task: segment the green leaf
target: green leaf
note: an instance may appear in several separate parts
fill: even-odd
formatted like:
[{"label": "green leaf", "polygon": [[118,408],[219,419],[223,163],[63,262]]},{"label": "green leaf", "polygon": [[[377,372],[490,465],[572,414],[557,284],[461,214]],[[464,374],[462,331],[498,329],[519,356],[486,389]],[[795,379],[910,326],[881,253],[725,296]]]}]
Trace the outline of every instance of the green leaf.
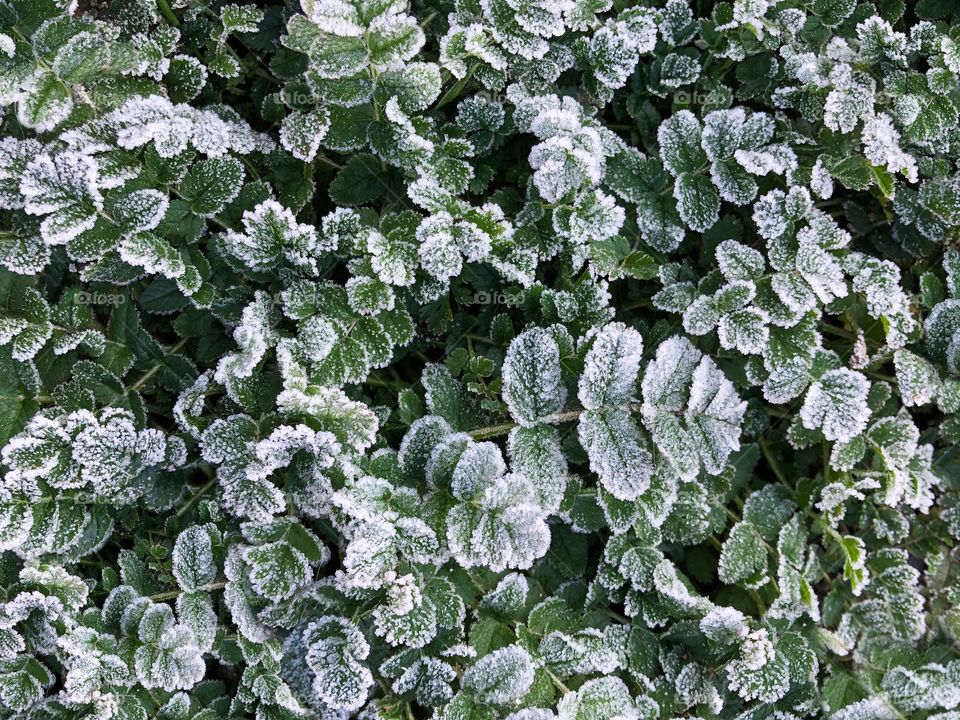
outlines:
[{"label": "green leaf", "polygon": [[813,7],[813,13],[818,16],[823,24],[829,27],[834,27],[840,24],[848,17],[852,14],[856,5],[856,0],[815,0]]},{"label": "green leaf", "polygon": [[193,167],[181,183],[181,193],[185,199],[189,201],[192,210],[203,217],[210,217],[220,212],[226,204],[236,197],[240,191],[245,172],[241,163],[231,156],[202,160]]},{"label": "green leaf", "polygon": [[387,189],[387,175],[379,159],[372,155],[363,153],[353,155],[347,163],[340,171],[330,184],[329,190],[331,198],[340,205],[351,206],[362,205],[373,201],[380,197]]}]

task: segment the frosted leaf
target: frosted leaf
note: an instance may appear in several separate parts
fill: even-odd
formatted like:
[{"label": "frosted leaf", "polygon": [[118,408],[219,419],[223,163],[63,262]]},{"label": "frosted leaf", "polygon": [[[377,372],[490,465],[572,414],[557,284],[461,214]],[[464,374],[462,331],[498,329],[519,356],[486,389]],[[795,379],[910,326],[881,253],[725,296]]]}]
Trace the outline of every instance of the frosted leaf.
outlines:
[{"label": "frosted leaf", "polygon": [[590,61],[597,79],[606,86],[612,89],[623,87],[633,72],[639,59],[639,48],[628,40],[629,36],[625,23],[611,23],[598,29],[590,39]]},{"label": "frosted leaf", "polygon": [[281,392],[277,399],[277,405],[279,410],[288,414],[304,414],[310,417],[312,424],[333,435],[345,450],[361,452],[373,443],[379,426],[378,420],[374,412],[361,402],[351,400],[343,391],[336,388],[310,386],[305,392],[292,388]]},{"label": "frosted leaf", "polygon": [[885,112],[865,122],[863,133],[864,153],[875,167],[884,167],[891,173],[902,173],[910,182],[916,182],[918,177],[916,162],[913,156],[903,151],[899,145],[900,135],[894,127],[892,119]]},{"label": "frosted leaf", "polygon": [[771,144],[759,150],[737,150],[734,155],[737,162],[749,173],[755,175],[766,175],[770,173],[781,176],[790,176],[797,168],[797,158],[795,152],[786,144]]},{"label": "frosted leaf", "polygon": [[354,276],[347,281],[345,288],[347,292],[348,302],[354,311],[367,316],[376,316],[382,312],[392,310],[395,306],[395,294],[392,287],[379,279],[360,276]]},{"label": "frosted leaf", "polygon": [[866,402],[870,384],[866,377],[858,372],[843,368],[827,372],[810,386],[799,416],[806,429],[822,429],[825,439],[846,441],[861,433],[866,427],[871,412]]},{"label": "frosted leaf", "polygon": [[715,475],[721,472],[730,453],[740,449],[740,430],[747,404],[739,398],[731,382],[709,357],[703,357],[694,372],[685,418],[696,448],[707,471]]},{"label": "frosted leaf", "polygon": [[435,448],[449,435],[453,433],[453,429],[444,418],[436,415],[426,415],[412,422],[409,430],[404,436],[399,449],[398,460],[401,468],[412,477],[422,479]]},{"label": "frosted leaf", "polygon": [[579,399],[585,408],[590,409],[623,405],[631,401],[635,391],[643,349],[642,338],[637,331],[620,323],[613,323],[606,326],[596,335],[584,361],[584,369],[579,382]]},{"label": "frosted leaf", "polygon": [[626,685],[619,677],[611,676],[587,680],[576,692],[568,692],[560,700],[557,706],[558,720],[638,720],[640,716],[635,706],[634,701]]},{"label": "frosted leaf", "polygon": [[537,495],[539,503],[545,512],[552,512],[560,506],[566,486],[568,471],[567,461],[561,445],[559,431],[555,428],[544,425],[536,425],[531,427],[520,427],[513,429],[508,437],[508,449],[513,470],[529,479]]},{"label": "frosted leaf", "polygon": [[[871,564],[876,571],[866,589],[867,596],[853,608],[864,632],[873,637],[892,640],[899,643],[915,642],[927,632],[926,615],[924,611],[925,600],[918,586],[919,572],[911,566],[906,551],[892,548],[884,548],[871,553]],[[855,594],[859,594],[864,589],[855,586]],[[862,553],[859,561],[864,564],[866,559]]]},{"label": "frosted leaf", "polygon": [[645,193],[639,200],[637,204],[637,223],[644,241],[652,247],[663,252],[671,252],[679,247],[685,237],[686,229],[681,220],[673,201],[653,193]]},{"label": "frosted leaf", "polygon": [[24,207],[24,199],[20,189],[21,179],[28,164],[42,152],[42,146],[36,139],[27,139],[21,140],[14,137],[5,137],[0,142],[0,209],[20,209]]},{"label": "frosted leaf", "polygon": [[117,653],[117,642],[110,635],[99,633],[91,628],[81,626],[73,629],[58,639],[59,648],[66,654],[66,664],[67,671],[63,686],[68,698],[71,702],[82,703],[91,703],[101,695],[100,691],[101,685],[128,685],[133,681],[126,663]]},{"label": "frosted leaf", "polygon": [[394,541],[395,530],[388,522],[376,522],[368,517],[360,532],[354,532],[344,554],[342,574],[338,581],[346,588],[381,588],[389,580],[397,562]]},{"label": "frosted leaf", "polygon": [[399,552],[413,562],[424,563],[436,561],[440,550],[439,545],[435,531],[420,518],[402,517],[395,522],[396,535],[395,543]]},{"label": "frosted leaf", "polygon": [[550,137],[530,150],[529,165],[535,170],[533,180],[542,198],[550,203],[556,203],[569,193],[586,185],[598,182],[602,178],[603,160],[602,148],[599,137],[595,131],[590,128],[585,128],[572,135],[562,135]]},{"label": "frosted leaf", "polygon": [[716,247],[716,260],[721,271],[728,281],[749,281],[757,279],[764,274],[765,266],[763,255],[756,250],[734,240],[725,240]]},{"label": "frosted leaf", "polygon": [[166,194],[154,189],[146,189],[132,192],[120,198],[116,203],[114,207],[113,217],[134,232],[140,232],[154,229],[162,221],[169,207],[169,200]]},{"label": "frosted leaf", "polygon": [[675,336],[660,344],[655,358],[647,367],[642,384],[644,403],[642,409],[644,423],[651,433],[658,449],[665,454],[682,478],[691,479],[698,473],[701,463],[712,475],[721,472],[730,452],[739,448],[740,428],[747,404],[740,401],[732,384],[709,357],[704,357],[685,337]]},{"label": "frosted leaf", "polygon": [[369,63],[376,73],[402,67],[404,62],[415,57],[425,41],[425,35],[415,17],[403,14],[382,14],[375,18],[368,26],[365,37],[369,53]]},{"label": "frosted leaf", "polygon": [[[960,662],[954,660],[944,665],[930,662],[915,669],[900,667],[894,667],[885,674],[882,681],[882,688],[887,691],[899,709],[909,712],[924,709],[953,709],[960,705]],[[945,720],[948,714],[940,715]]]},{"label": "frosted leaf", "polygon": [[894,65],[901,65],[904,61],[908,42],[906,34],[894,31],[889,22],[878,16],[871,16],[858,24],[856,30],[860,45],[861,55],[870,62],[883,62]]},{"label": "frosted leaf", "polygon": [[478,694],[485,702],[501,705],[520,699],[528,693],[534,682],[534,669],[533,662],[528,652],[518,645],[510,645],[494,651],[482,657],[465,672],[463,678],[463,686]]},{"label": "frosted leaf", "polygon": [[710,178],[722,199],[740,205],[745,205],[751,202],[756,196],[758,189],[757,183],[741,165],[731,160],[720,163],[711,164]]},{"label": "frosted leaf", "polygon": [[821,199],[829,199],[833,194],[834,187],[833,180],[829,173],[823,166],[822,160],[819,156],[811,171],[810,189]]},{"label": "frosted leaf", "polygon": [[330,126],[329,112],[325,109],[319,108],[311,112],[293,111],[283,119],[280,131],[280,139],[282,146],[295,157],[305,162],[311,162],[315,157]]},{"label": "frosted leaf", "polygon": [[393,684],[393,691],[398,694],[413,693],[420,703],[426,705],[440,705],[446,703],[453,695],[453,691],[450,685],[457,677],[457,673],[449,663],[427,656],[414,661],[400,676]]},{"label": "frosted leaf", "polygon": [[507,618],[518,616],[522,611],[527,601],[529,586],[526,576],[520,573],[514,572],[505,576],[494,589],[483,597],[480,607],[487,612],[492,612],[502,617]]},{"label": "frosted leaf", "polygon": [[0,264],[12,273],[23,275],[32,275],[41,273],[48,264],[51,256],[51,249],[39,235],[24,237],[19,237],[12,232],[4,236],[0,236]]},{"label": "frosted leaf", "polygon": [[940,383],[939,374],[933,364],[924,358],[905,349],[899,349],[894,354],[894,362],[900,395],[904,405],[908,407],[925,405],[932,401],[937,394]]},{"label": "frosted leaf", "polygon": [[[574,202],[566,220],[567,229],[565,231],[578,243],[603,241],[617,234],[625,220],[625,212],[612,197],[596,190],[581,194]],[[554,225],[558,232],[562,231],[563,222],[558,222],[559,214],[563,208],[555,210]]]},{"label": "frosted leaf", "polygon": [[660,80],[663,85],[667,87],[675,88],[695,82],[701,70],[701,64],[694,58],[677,53],[671,53],[663,58]]},{"label": "frosted leaf", "polygon": [[869,573],[866,566],[867,556],[866,546],[862,538],[847,535],[839,538],[838,542],[840,543],[844,558],[844,567],[843,578],[850,581],[852,591],[854,596],[860,596],[864,588],[870,580]]},{"label": "frosted leaf", "polygon": [[418,252],[423,269],[438,280],[444,280],[460,274],[463,262],[462,257],[456,245],[452,230],[453,219],[447,213],[443,213],[424,220],[417,229],[416,237],[420,244]]},{"label": "frosted leaf", "polygon": [[776,653],[768,660],[756,668],[749,666],[768,656],[762,653],[766,648],[764,643],[760,643],[761,647],[745,659],[741,657],[730,662],[727,667],[729,689],[737,693],[745,700],[758,700],[768,703],[775,702],[785,695],[790,685],[789,667],[786,659],[781,653]]},{"label": "frosted leaf", "polygon": [[870,426],[867,433],[870,443],[882,460],[885,471],[886,489],[884,501],[893,508],[903,501],[925,513],[933,503],[932,488],[940,482],[930,469],[930,446],[919,446],[920,433],[907,412],[902,410],[896,416],[881,418]]},{"label": "frosted leaf", "polygon": [[701,132],[699,120],[688,110],[680,110],[661,123],[658,132],[658,140],[660,147],[660,154],[665,167],[674,175],[698,171],[707,163],[707,156],[701,147]]},{"label": "frosted leaf", "polygon": [[15,56],[16,46],[15,41],[8,35],[0,33],[0,52],[1,52],[11,58]]},{"label": "frosted leaf", "polygon": [[198,647],[201,652],[207,652],[212,648],[218,629],[218,618],[213,606],[213,599],[209,593],[201,591],[185,592],[178,596],[176,603],[177,615],[180,623],[188,628],[193,632]]},{"label": "frosted leaf", "polygon": [[19,581],[28,588],[41,588],[44,594],[55,598],[60,601],[65,609],[70,612],[77,612],[86,604],[89,593],[89,589],[81,578],[70,574],[65,568],[56,565],[40,564],[28,564],[19,572]]},{"label": "frosted leaf", "polygon": [[748,633],[747,618],[743,613],[733,608],[721,606],[713,607],[700,621],[699,627],[706,637],[715,642],[727,644],[738,640]]},{"label": "frosted leaf", "polygon": [[716,189],[710,180],[702,175],[683,173],[677,177],[674,187],[674,196],[677,201],[677,208],[680,216],[690,229],[701,232],[713,226],[719,218],[720,201]]},{"label": "frosted leaf", "polygon": [[192,144],[199,151],[211,157],[219,157],[230,151],[246,154],[256,150],[268,153],[274,146],[273,141],[267,136],[255,132],[233,111],[221,107],[213,109],[196,109],[186,104],[175,104],[160,95],[131,97],[119,108],[108,114],[105,119],[117,134],[117,144],[126,149],[133,149],[152,142],[160,157],[172,158]]},{"label": "frosted leaf", "polygon": [[302,552],[285,541],[279,541],[245,549],[243,557],[250,567],[250,581],[254,592],[276,602],[288,598],[313,578],[308,560]]},{"label": "frosted leaf", "polygon": [[775,189],[760,197],[754,204],[752,219],[760,236],[768,240],[781,237],[788,228],[790,219],[785,204],[786,194],[781,190]]},{"label": "frosted leaf", "polygon": [[462,500],[470,500],[488,487],[493,480],[503,474],[507,470],[499,447],[491,442],[480,442],[468,446],[462,452],[453,473],[451,483],[451,491],[454,496]]},{"label": "frosted leaf", "polygon": [[594,628],[589,628],[569,635],[560,631],[549,632],[540,642],[539,653],[552,670],[564,677],[579,674],[591,674],[595,673],[608,674],[615,672],[622,665],[616,650],[608,645],[602,632]]},{"label": "frosted leaf", "polygon": [[552,710],[541,708],[526,708],[508,715],[503,720],[556,720],[556,716]]},{"label": "frosted leaf", "polygon": [[52,71],[39,69],[23,83],[18,94],[17,118],[22,125],[39,133],[51,131],[68,118],[74,107],[73,94],[71,88]]},{"label": "frosted leaf", "polygon": [[723,701],[707,669],[698,663],[690,662],[684,666],[674,681],[678,699],[685,704],[694,705],[704,705],[713,711],[722,709]]},{"label": "frosted leaf", "polygon": [[297,223],[292,212],[273,200],[268,200],[243,213],[244,234],[228,230],[224,237],[224,243],[229,252],[238,258],[250,269],[256,271],[275,269],[283,263],[310,274],[316,273],[315,253],[320,249],[315,228],[309,225]]},{"label": "frosted leaf", "polygon": [[849,65],[840,62],[830,73],[830,80],[835,86],[827,96],[824,108],[824,124],[832,130],[850,134],[860,119],[868,116],[873,110],[875,102],[875,81],[865,73],[859,72],[855,73]]},{"label": "frosted leaf", "polygon": [[591,470],[596,473],[604,487],[615,497],[621,500],[636,500],[648,489],[653,469],[653,459],[646,442],[628,411],[618,408],[613,408],[606,410],[590,410],[581,414],[578,429],[580,442],[589,456]]},{"label": "frosted leaf", "polygon": [[490,23],[492,36],[509,52],[530,60],[543,58],[550,49],[550,44],[544,39],[563,34],[564,28],[562,14],[564,10],[573,4],[566,2],[549,3],[539,0],[527,3],[509,3],[504,0],[480,0],[484,18]]},{"label": "frosted leaf", "polygon": [[722,347],[729,350],[734,348],[744,355],[759,354],[763,352],[769,340],[769,330],[765,313],[754,308],[748,308],[722,315],[718,325],[718,338]]},{"label": "frosted leaf", "polygon": [[358,9],[351,4],[337,0],[301,0],[300,5],[309,20],[323,28],[325,32],[344,37],[355,37],[363,35],[364,29]]},{"label": "frosted leaf", "polygon": [[218,478],[223,496],[223,503],[231,514],[261,522],[268,522],[285,508],[284,495],[274,484],[265,479],[248,475],[246,467],[234,462],[222,464],[218,470]]},{"label": "frosted leaf", "polygon": [[121,259],[131,265],[142,267],[147,273],[160,275],[172,279],[182,278],[186,272],[186,266],[179,252],[165,240],[149,232],[142,232],[130,235],[122,239],[117,248]]},{"label": "frosted leaf", "polygon": [[849,293],[840,264],[833,255],[820,248],[804,243],[804,231],[798,234],[801,245],[797,252],[796,259],[796,268],[805,283],[809,284],[819,300],[825,304],[830,302],[839,297],[844,297]]},{"label": "frosted leaf", "polygon": [[398,578],[388,587],[386,600],[373,611],[373,618],[376,632],[392,646],[405,645],[411,647],[422,647],[433,639],[437,631],[437,622],[436,613],[432,602],[424,597],[413,576],[409,574]]},{"label": "frosted leaf", "polygon": [[257,291],[253,300],[242,311],[240,324],[234,329],[233,337],[241,350],[223,356],[218,364],[214,377],[216,381],[226,386],[229,393],[233,385],[232,379],[249,377],[258,363],[279,338],[276,326],[280,319],[278,311],[269,295],[262,291]]},{"label": "frosted leaf", "polygon": [[687,400],[689,383],[695,369],[699,363],[702,355],[689,340],[681,336],[675,336],[662,343],[657,349],[656,358],[647,366],[642,383],[643,396],[646,404],[667,410],[678,411],[683,408]]},{"label": "frosted leaf", "polygon": [[213,582],[216,578],[217,568],[214,561],[212,533],[215,529],[210,525],[193,525],[182,531],[177,537],[174,547],[172,559],[172,572],[179,586],[186,591],[191,591]]},{"label": "frosted leaf", "polygon": [[309,624],[303,634],[303,642],[307,647],[306,662],[314,676],[312,687],[314,691],[322,700],[333,708],[353,712],[359,709],[366,701],[368,690],[374,681],[364,662],[369,654],[370,646],[358,628],[346,619],[330,616],[323,616]]},{"label": "frosted leaf", "polygon": [[560,361],[560,350],[556,341],[549,331],[539,328],[533,328],[517,336],[510,344],[503,363],[503,397],[512,416],[522,425],[531,426],[562,409],[566,396],[566,388],[562,379]]},{"label": "frosted leaf", "polygon": [[889,700],[881,695],[879,695],[848,704],[830,716],[830,720],[895,720],[902,714],[890,704]]},{"label": "frosted leaf", "polygon": [[[204,677],[206,667],[201,652],[196,644],[196,639],[192,631],[184,625],[172,625],[172,612],[170,612],[169,622],[165,621],[160,631],[143,645],[137,648],[134,654],[134,665],[138,679],[145,688],[161,688],[169,692],[184,689],[190,689]],[[170,609],[168,605],[152,605],[148,610],[148,614],[155,608],[165,608],[169,613]],[[143,639],[144,623],[151,617],[145,613],[141,626],[141,639]]]},{"label": "frosted leaf", "polygon": [[65,151],[53,156],[46,154],[37,156],[27,164],[20,185],[20,191],[24,198],[24,210],[31,215],[46,215],[40,226],[41,234],[46,242],[53,245],[64,244],[94,226],[98,212],[103,210],[103,198],[97,186],[98,178],[97,165],[91,157],[74,151]]},{"label": "frosted leaf", "polygon": [[296,455],[302,451],[310,455],[315,468],[321,469],[331,466],[334,457],[340,454],[341,448],[333,434],[325,431],[317,432],[303,423],[295,426],[282,425],[274,429],[268,437],[257,442],[252,448],[252,460],[245,469],[246,475],[252,479],[265,479],[277,469],[288,466]]},{"label": "frosted leaf", "polygon": [[743,144],[744,123],[746,119],[746,111],[740,107],[729,109],[712,111],[705,116],[701,142],[703,148],[711,162],[716,162],[731,157]]},{"label": "frosted leaf", "polygon": [[753,524],[746,522],[738,522],[732,529],[722,548],[718,568],[718,576],[722,582],[729,584],[740,583],[746,581],[754,588],[758,582],[767,569],[767,554],[762,540]]},{"label": "frosted leaf", "polygon": [[213,421],[200,437],[201,456],[208,462],[218,464],[248,454],[250,445],[256,434],[256,424],[247,416],[239,414],[223,418],[219,418]]},{"label": "frosted leaf", "polygon": [[682,323],[685,331],[692,335],[704,335],[712,331],[720,320],[720,314],[717,308],[715,300],[710,296],[699,296],[683,311]]},{"label": "frosted leaf", "polygon": [[233,33],[256,33],[259,23],[263,20],[263,11],[252,5],[244,5],[228,4],[220,8],[220,18],[226,32]]},{"label": "frosted leaf", "polygon": [[550,532],[544,520],[544,510],[534,503],[533,489],[527,479],[513,473],[498,477],[473,503],[464,503],[454,506],[447,515],[447,539],[451,552],[459,563],[465,567],[483,565],[495,571],[511,568],[525,569],[531,567],[534,561],[545,554],[550,545]]}]

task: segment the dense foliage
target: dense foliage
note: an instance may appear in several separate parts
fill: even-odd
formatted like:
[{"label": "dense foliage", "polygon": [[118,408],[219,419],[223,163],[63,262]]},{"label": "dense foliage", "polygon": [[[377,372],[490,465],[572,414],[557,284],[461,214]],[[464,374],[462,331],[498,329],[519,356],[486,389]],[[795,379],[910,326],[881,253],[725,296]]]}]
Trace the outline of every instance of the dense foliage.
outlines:
[{"label": "dense foliage", "polygon": [[237,5],[213,0],[0,0],[0,585],[0,717],[36,720],[295,720],[551,720],[960,718],[960,135],[960,8],[951,0],[654,0],[308,0]]}]

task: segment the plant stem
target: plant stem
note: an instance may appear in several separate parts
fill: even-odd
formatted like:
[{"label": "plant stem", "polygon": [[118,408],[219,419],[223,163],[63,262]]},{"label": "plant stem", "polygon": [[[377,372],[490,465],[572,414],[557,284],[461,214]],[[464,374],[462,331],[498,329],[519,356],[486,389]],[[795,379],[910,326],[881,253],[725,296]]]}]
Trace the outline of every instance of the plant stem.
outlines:
[{"label": "plant stem", "polygon": [[168,4],[167,0],[157,0],[157,5],[161,13],[169,23],[175,27],[180,27],[180,22]]},{"label": "plant stem", "polygon": [[[162,360],[156,363],[155,365],[145,372],[143,376],[132,385],[130,387],[131,390],[136,390],[143,386],[148,381],[164,366]],[[180,350],[186,343],[188,339],[183,338],[166,352],[164,359]]]},{"label": "plant stem", "polygon": [[[149,599],[156,602],[168,600],[176,598],[185,591],[181,589],[158,593],[149,596]],[[193,592],[200,591],[209,591],[223,589],[227,583],[226,581],[221,581],[195,588]]]},{"label": "plant stem", "polygon": [[[475,439],[484,439],[501,435],[506,434],[519,425],[513,421],[499,424],[477,428],[468,431],[468,434]],[[548,424],[557,424],[570,421],[575,420],[587,410],[584,409],[576,409],[556,413],[552,415],[542,418],[541,422]],[[631,412],[638,411],[641,407],[641,403],[633,403],[626,406],[626,409]]]},{"label": "plant stem", "polygon": [[216,485],[216,479],[215,477],[199,488],[197,490],[192,496],[176,513],[176,517],[182,517],[199,499],[203,495]]}]

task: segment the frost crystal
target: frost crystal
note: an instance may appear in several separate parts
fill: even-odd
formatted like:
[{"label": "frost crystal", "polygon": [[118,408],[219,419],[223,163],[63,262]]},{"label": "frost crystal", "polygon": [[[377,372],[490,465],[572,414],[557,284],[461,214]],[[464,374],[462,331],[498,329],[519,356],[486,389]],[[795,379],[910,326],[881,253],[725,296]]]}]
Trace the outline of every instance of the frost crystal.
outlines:
[{"label": "frost crystal", "polygon": [[871,384],[862,373],[846,369],[829,370],[810,386],[799,414],[805,428],[811,429],[821,429],[827,440],[848,441],[865,430],[870,413],[866,398]]}]

